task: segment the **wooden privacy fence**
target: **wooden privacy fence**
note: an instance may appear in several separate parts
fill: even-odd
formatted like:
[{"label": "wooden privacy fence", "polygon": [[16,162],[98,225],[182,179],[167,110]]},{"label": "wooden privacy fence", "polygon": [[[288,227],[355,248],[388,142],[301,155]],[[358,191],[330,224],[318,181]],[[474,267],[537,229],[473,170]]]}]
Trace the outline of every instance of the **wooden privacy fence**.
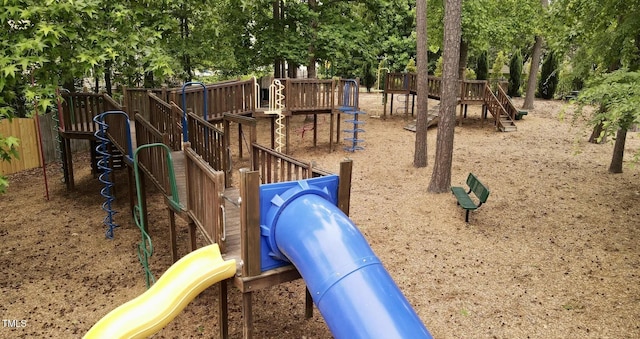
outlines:
[{"label": "wooden privacy fence", "polygon": [[[34,118],[15,118],[10,121],[7,119],[0,120],[0,134],[4,137],[13,136],[19,139],[20,144],[18,148],[19,159],[12,159],[11,163],[5,162],[0,162],[0,173],[7,175],[15,173],[24,170],[40,167],[42,166],[42,160],[40,159],[37,128]],[[60,160],[60,151],[57,139],[58,132],[55,120],[53,118],[53,113],[38,116],[42,139],[43,156],[47,164]],[[86,151],[89,150],[89,143],[78,140],[72,140],[71,145],[72,152]]]},{"label": "wooden privacy fence", "polygon": [[5,119],[0,122],[0,134],[3,137],[13,136],[19,139],[20,144],[17,148],[19,155],[19,159],[12,159],[10,163],[4,161],[0,162],[0,173],[7,175],[23,170],[41,166],[41,161],[39,153],[38,140],[36,125],[34,119],[16,118],[11,121]]}]

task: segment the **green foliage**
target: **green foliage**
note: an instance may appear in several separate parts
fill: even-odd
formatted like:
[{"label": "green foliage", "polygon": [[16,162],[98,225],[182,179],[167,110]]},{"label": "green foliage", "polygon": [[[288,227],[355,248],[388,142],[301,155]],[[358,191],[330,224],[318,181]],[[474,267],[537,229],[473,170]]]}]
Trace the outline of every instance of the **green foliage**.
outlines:
[{"label": "green foliage", "polygon": [[[542,8],[540,1],[518,0],[474,0],[472,1],[462,1],[462,39],[467,42],[472,53],[491,49],[495,50],[518,49],[528,48],[528,46],[538,32],[542,31]],[[442,0],[428,0],[428,33],[430,45],[442,46],[444,9]]]},{"label": "green foliage", "polygon": [[597,111],[593,117],[592,122],[595,124],[602,121],[604,124],[604,132],[608,135],[612,135],[619,129],[627,129],[636,124],[640,124],[640,71],[631,72],[625,69],[601,75],[588,82],[585,88],[580,93],[576,101],[579,105],[579,111],[582,112],[585,105],[589,105],[596,104],[603,108]]},{"label": "green foliage", "polygon": [[557,87],[556,94],[562,95],[566,95],[575,90],[581,90],[584,86],[584,75],[580,73],[574,68],[572,68],[569,60],[564,60],[559,67],[559,78]]},{"label": "green foliage", "polygon": [[523,68],[522,57],[520,51],[516,51],[512,56],[510,60],[509,73],[509,81],[507,94],[512,97],[520,97],[520,89],[522,78],[522,66]]},{"label": "green foliage", "polygon": [[474,70],[470,68],[467,68],[465,71],[465,79],[472,80],[477,80],[477,76]]},{"label": "green foliage", "polygon": [[621,67],[625,67],[631,70],[637,70],[640,66],[640,46],[638,42],[640,31],[640,2],[636,0],[622,2],[617,0],[604,0],[600,1],[588,0],[556,0],[551,3],[548,28],[548,41],[553,49],[571,58],[574,69],[583,69],[586,74],[595,65],[600,68],[610,71]]},{"label": "green foliage", "polygon": [[443,69],[443,58],[441,55],[437,60],[435,69],[434,74],[437,77],[442,77]]},{"label": "green foliage", "polygon": [[486,51],[482,51],[478,57],[477,60],[475,71],[477,80],[487,80],[488,78],[488,70],[487,53]]},{"label": "green foliage", "polygon": [[491,69],[491,75],[493,79],[503,79],[502,68],[505,66],[508,59],[504,52],[500,50],[497,54]]},{"label": "green foliage", "polygon": [[[10,162],[14,158],[18,158],[17,146],[19,145],[19,140],[16,138],[11,136],[7,137],[0,135],[0,162]],[[0,175],[0,194],[6,193],[6,190],[9,185],[8,179],[4,175]]]},{"label": "green foliage", "polygon": [[409,73],[415,73],[417,70],[416,63],[414,58],[411,58],[407,64],[405,68],[405,71]]},{"label": "green foliage", "polygon": [[558,72],[558,62],[554,52],[549,52],[547,56],[544,59],[541,72],[541,75],[538,82],[538,94],[541,98],[546,99],[552,99],[555,94],[559,79]]}]

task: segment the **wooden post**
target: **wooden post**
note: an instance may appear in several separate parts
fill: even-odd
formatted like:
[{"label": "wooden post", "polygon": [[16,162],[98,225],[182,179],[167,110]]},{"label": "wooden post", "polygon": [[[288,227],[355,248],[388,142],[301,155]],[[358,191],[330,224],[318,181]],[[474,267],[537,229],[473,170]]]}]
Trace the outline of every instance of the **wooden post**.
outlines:
[{"label": "wooden post", "polygon": [[[127,108],[130,107],[130,101],[129,94],[127,90],[127,87],[123,85],[122,88],[122,101],[121,110],[129,114]],[[134,116],[129,119],[133,120]]]},{"label": "wooden post", "polygon": [[71,139],[63,135],[63,157],[65,162],[64,169],[64,173],[66,184],[68,190],[74,190],[74,182],[73,163],[72,158]]},{"label": "wooden post", "polygon": [[[329,152],[333,152],[333,132],[334,120],[334,116],[335,114],[339,114],[339,110],[338,109],[336,113],[336,110],[332,109],[331,113],[330,114],[330,121],[329,144],[330,148]],[[340,136],[338,134],[336,137],[336,144],[338,140],[337,138]]]},{"label": "wooden post", "polygon": [[351,159],[346,159],[340,163],[339,183],[338,190],[338,207],[345,215],[349,216],[350,202],[350,194],[352,175],[352,163],[353,163]]},{"label": "wooden post", "polygon": [[240,191],[241,203],[240,207],[241,241],[241,257],[244,263],[242,270],[243,277],[249,277],[261,274],[260,245],[260,208],[259,185],[260,181],[259,172],[253,171],[244,168],[240,170]]},{"label": "wooden post", "polygon": [[138,201],[139,209],[144,221],[142,226],[145,232],[150,235],[148,227],[147,209],[146,194],[146,182],[145,175],[144,171],[140,171],[140,168],[137,169],[139,170],[140,190],[141,190],[140,195],[141,200]]},{"label": "wooden post", "polygon": [[253,334],[253,327],[252,304],[252,292],[242,292],[243,316],[243,339],[251,339]]},{"label": "wooden post", "polygon": [[228,339],[228,297],[227,295],[228,291],[227,280],[224,280],[219,283],[219,305],[218,303],[219,315],[220,337],[222,339]]},{"label": "wooden post", "polygon": [[317,134],[318,126],[318,114],[313,113],[313,145],[315,149],[317,145],[317,138],[318,132]]},{"label": "wooden post", "polygon": [[128,185],[129,203],[131,216],[134,223],[135,225],[135,197],[136,193],[135,184],[135,179],[133,175],[133,164],[131,163],[132,164],[127,163],[127,169]]},{"label": "wooden post", "polygon": [[394,93],[391,93],[390,109],[390,116],[394,115],[393,114],[393,107],[394,97]]},{"label": "wooden post", "polygon": [[308,288],[305,288],[305,319],[309,319],[313,317],[313,300]]},{"label": "wooden post", "polygon": [[223,133],[224,131],[223,140],[223,153],[222,155],[225,174],[225,187],[231,187],[231,178],[232,174],[228,165],[231,161],[230,131],[230,123],[228,119],[223,118]]},{"label": "wooden post", "polygon": [[290,153],[290,116],[288,115],[286,116],[285,117],[285,145],[286,143],[285,149],[285,153],[289,155]]},{"label": "wooden post", "polygon": [[176,236],[176,232],[175,213],[169,205],[167,208],[168,211],[170,224],[169,235],[171,251],[172,262],[174,263],[178,260],[177,245]]},{"label": "wooden post", "polygon": [[243,131],[242,124],[240,123],[238,123],[238,140],[239,154],[239,158],[242,159],[243,157],[243,147],[242,143]]}]

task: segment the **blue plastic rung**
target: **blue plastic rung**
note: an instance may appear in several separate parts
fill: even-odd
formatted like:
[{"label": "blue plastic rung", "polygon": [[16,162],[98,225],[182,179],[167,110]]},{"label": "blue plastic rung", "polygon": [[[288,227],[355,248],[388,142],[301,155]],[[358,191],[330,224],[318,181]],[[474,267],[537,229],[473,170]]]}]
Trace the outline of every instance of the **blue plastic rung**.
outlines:
[{"label": "blue plastic rung", "polygon": [[344,147],[343,149],[347,151],[354,152],[357,150],[364,150],[364,147],[360,146],[354,146],[352,147]]},{"label": "blue plastic rung", "polygon": [[358,133],[365,132],[365,130],[363,129],[346,129],[341,131],[344,131],[342,132],[349,133]]},{"label": "blue plastic rung", "polygon": [[351,141],[355,143],[364,142],[364,140],[363,139],[349,138],[344,138],[345,141]]},{"label": "blue plastic rung", "polygon": [[360,125],[365,123],[364,121],[354,120],[347,120],[344,122],[348,123],[352,123],[356,125]]},{"label": "blue plastic rung", "polygon": [[361,111],[357,111],[353,110],[355,111],[343,111],[344,114],[355,115],[365,115],[368,113]]},{"label": "blue plastic rung", "polygon": [[338,110],[345,111],[355,111],[356,108],[353,106],[340,106],[339,105]]}]

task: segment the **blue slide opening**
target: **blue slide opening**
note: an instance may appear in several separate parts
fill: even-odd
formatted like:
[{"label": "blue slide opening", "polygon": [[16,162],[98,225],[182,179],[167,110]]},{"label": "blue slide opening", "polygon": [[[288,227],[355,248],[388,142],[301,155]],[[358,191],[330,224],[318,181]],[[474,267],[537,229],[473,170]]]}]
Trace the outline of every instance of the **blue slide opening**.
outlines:
[{"label": "blue slide opening", "polygon": [[292,263],[301,274],[317,306],[334,336],[338,338],[431,338],[430,334],[414,310],[370,247],[362,234],[355,225],[337,206],[337,176],[330,176],[289,183],[261,185],[261,228],[264,241],[263,246],[271,259],[282,264]]}]

